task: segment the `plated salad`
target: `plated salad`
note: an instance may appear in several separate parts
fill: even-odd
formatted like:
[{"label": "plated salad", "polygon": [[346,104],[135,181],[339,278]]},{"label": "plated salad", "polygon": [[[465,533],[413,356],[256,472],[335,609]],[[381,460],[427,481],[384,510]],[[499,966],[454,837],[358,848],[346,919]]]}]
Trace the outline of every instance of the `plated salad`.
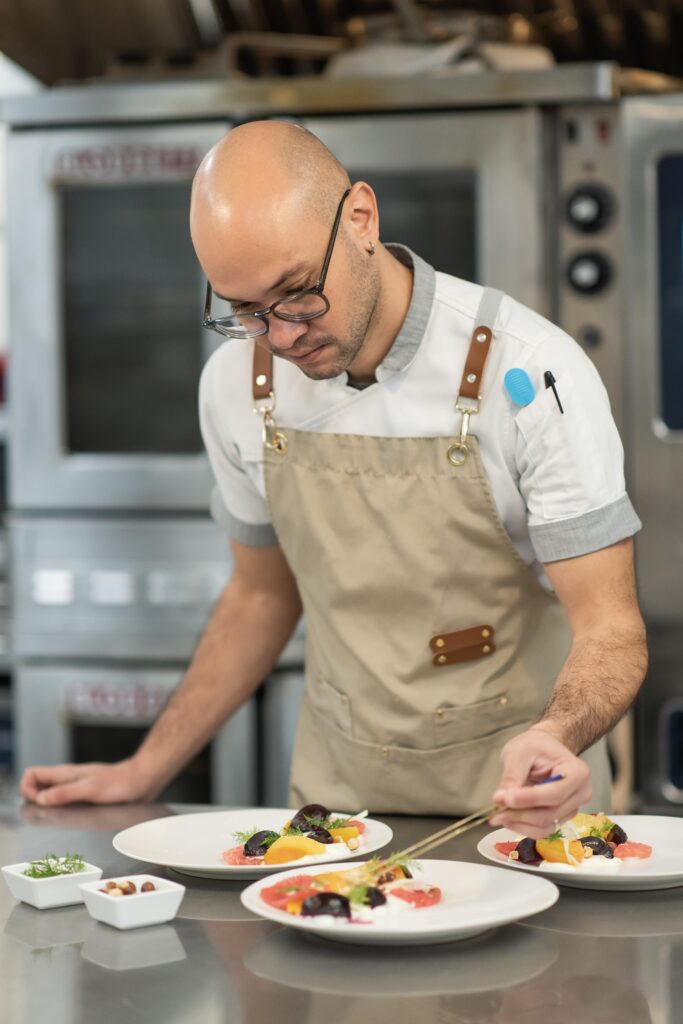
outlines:
[{"label": "plated salad", "polygon": [[385,861],[377,859],[349,869],[309,875],[305,874],[287,877],[270,886],[261,889],[260,897],[266,904],[294,916],[309,917],[328,916],[352,923],[367,923],[387,913],[436,906],[442,899],[442,890],[437,886],[414,880],[407,863],[394,858]]},{"label": "plated salad", "polygon": [[319,860],[328,856],[332,861],[349,852],[362,853],[365,828],[361,815],[352,817],[334,814],[321,804],[312,803],[304,806],[279,830],[255,828],[232,834],[239,844],[225,850],[222,855],[223,861],[230,866],[279,866],[308,858]]},{"label": "plated salad", "polygon": [[554,866],[562,870],[568,866],[577,869],[595,869],[613,872],[619,870],[620,862],[630,859],[648,859],[652,853],[652,847],[647,844],[630,840],[622,828],[603,813],[580,813],[544,839],[536,840],[527,837],[512,841],[495,843],[495,848],[506,860],[532,866],[542,865],[545,870]]}]

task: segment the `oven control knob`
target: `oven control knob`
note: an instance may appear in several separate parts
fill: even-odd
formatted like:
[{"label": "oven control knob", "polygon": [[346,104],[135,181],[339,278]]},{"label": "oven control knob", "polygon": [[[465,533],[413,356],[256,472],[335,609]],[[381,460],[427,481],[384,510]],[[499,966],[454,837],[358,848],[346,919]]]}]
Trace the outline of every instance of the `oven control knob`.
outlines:
[{"label": "oven control knob", "polygon": [[606,227],[611,220],[614,210],[614,203],[611,195],[604,187],[597,185],[583,184],[574,189],[569,196],[566,203],[566,215],[569,222],[574,229],[583,233],[594,233]]},{"label": "oven control knob", "polygon": [[612,276],[612,266],[609,260],[601,251],[584,251],[576,255],[570,262],[567,269],[567,277],[570,284],[575,290],[583,294],[590,295],[599,293],[610,283]]}]

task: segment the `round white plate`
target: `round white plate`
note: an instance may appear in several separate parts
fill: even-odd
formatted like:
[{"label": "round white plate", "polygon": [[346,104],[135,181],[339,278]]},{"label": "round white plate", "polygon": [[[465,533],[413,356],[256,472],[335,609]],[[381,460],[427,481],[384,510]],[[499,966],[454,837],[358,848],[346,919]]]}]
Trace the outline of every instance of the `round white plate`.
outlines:
[{"label": "round white plate", "polygon": [[299,870],[314,864],[340,861],[369,854],[384,847],[393,837],[393,831],[384,824],[372,819],[364,819],[366,830],[361,836],[358,850],[350,851],[339,844],[334,844],[334,853],[325,857],[307,857],[291,864],[276,866],[261,865],[235,866],[226,865],[222,859],[223,851],[238,844],[233,833],[246,831],[254,827],[258,830],[271,829],[278,831],[296,813],[291,809],[249,808],[236,810],[175,815],[143,822],[118,833],[113,840],[113,846],[119,852],[135,860],[166,866],[183,873],[202,877],[225,878],[256,878],[299,865]]},{"label": "round white plate", "polygon": [[493,863],[551,879],[559,884],[578,888],[602,890],[652,890],[683,886],[683,818],[638,815],[612,816],[612,819],[624,829],[630,841],[646,843],[652,847],[652,856],[646,860],[631,859],[619,862],[619,872],[609,873],[589,863],[579,868],[568,865],[542,863],[537,866],[510,861],[495,849],[495,843],[515,840],[521,838],[518,834],[506,829],[499,829],[485,836],[477,846],[479,853]]},{"label": "round white plate", "polygon": [[301,936],[288,929],[281,929],[249,947],[243,958],[244,966],[258,978],[287,987],[348,999],[348,995],[391,999],[423,995],[461,995],[493,991],[523,984],[545,972],[558,958],[558,941],[552,934],[514,926],[453,945],[374,949],[371,958],[365,946],[340,948],[311,936]]},{"label": "round white plate", "polygon": [[[356,924],[327,916],[311,918],[291,915],[268,905],[260,897],[261,890],[272,883],[271,879],[255,881],[242,894],[241,900],[247,909],[264,918],[309,933],[347,943],[390,945],[411,945],[430,944],[467,938],[542,911],[553,905],[560,895],[557,887],[544,879],[519,876],[514,878],[508,873],[481,865],[464,862],[433,860],[414,861],[411,869],[416,880],[439,886],[443,894],[442,902],[432,907],[403,909],[395,912],[380,913],[370,923]],[[278,877],[284,878],[304,873],[312,875],[348,866],[342,864],[318,866],[310,870],[292,870]]]}]

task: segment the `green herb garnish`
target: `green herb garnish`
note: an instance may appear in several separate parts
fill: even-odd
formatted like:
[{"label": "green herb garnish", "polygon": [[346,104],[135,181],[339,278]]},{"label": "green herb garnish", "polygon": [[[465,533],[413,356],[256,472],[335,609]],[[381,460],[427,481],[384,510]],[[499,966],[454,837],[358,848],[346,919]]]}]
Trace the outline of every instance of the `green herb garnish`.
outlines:
[{"label": "green herb garnish", "polygon": [[589,835],[595,837],[602,838],[602,829],[593,825],[589,830]]},{"label": "green herb garnish", "polygon": [[331,819],[333,818],[323,819],[305,816],[307,821],[310,825],[324,828],[328,830],[345,827],[347,827],[349,823],[352,819],[348,818],[343,818]]},{"label": "green herb garnish", "polygon": [[564,837],[561,830],[559,828],[545,838],[549,841],[562,840]]},{"label": "green herb garnish", "polygon": [[297,828],[291,827],[282,830],[281,836],[302,836],[307,835],[303,831]]},{"label": "green herb garnish", "polygon": [[23,874],[32,878],[45,878],[76,873],[85,870],[85,861],[80,854],[67,853],[64,857],[59,857],[53,853],[49,853],[42,859],[38,859],[30,862],[29,867],[24,870]]},{"label": "green herb garnish", "polygon": [[405,856],[402,852],[397,852],[385,858],[375,856],[368,861],[365,867],[372,875],[377,874],[381,874],[396,867],[410,869],[414,863],[410,858]]},{"label": "green herb garnish", "polygon": [[258,827],[253,827],[249,830],[245,831],[238,831],[233,833],[233,837],[240,843],[245,844],[258,831],[259,831]]},{"label": "green herb garnish", "polygon": [[352,904],[366,905],[368,902],[368,885],[358,885],[351,888],[347,894],[347,897]]}]

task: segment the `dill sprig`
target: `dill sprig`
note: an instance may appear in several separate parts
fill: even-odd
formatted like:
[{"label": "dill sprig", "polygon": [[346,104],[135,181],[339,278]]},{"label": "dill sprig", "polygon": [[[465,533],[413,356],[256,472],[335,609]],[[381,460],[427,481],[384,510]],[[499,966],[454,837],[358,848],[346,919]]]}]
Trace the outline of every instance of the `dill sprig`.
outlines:
[{"label": "dill sprig", "polygon": [[67,853],[64,857],[60,857],[53,853],[48,853],[44,858],[31,861],[28,868],[24,869],[23,874],[32,878],[45,878],[76,873],[85,870],[85,861],[80,854]]},{"label": "dill sprig", "polygon": [[258,831],[260,830],[255,826],[250,829],[245,831],[237,831],[233,833],[233,837],[240,843],[245,844]]},{"label": "dill sprig", "polygon": [[545,838],[549,841],[561,840],[564,837],[561,828],[559,828]]},{"label": "dill sprig", "polygon": [[382,874],[396,867],[410,869],[414,862],[403,853],[399,851],[384,858],[376,856],[372,858],[365,864],[364,868],[368,873],[371,878]]}]

